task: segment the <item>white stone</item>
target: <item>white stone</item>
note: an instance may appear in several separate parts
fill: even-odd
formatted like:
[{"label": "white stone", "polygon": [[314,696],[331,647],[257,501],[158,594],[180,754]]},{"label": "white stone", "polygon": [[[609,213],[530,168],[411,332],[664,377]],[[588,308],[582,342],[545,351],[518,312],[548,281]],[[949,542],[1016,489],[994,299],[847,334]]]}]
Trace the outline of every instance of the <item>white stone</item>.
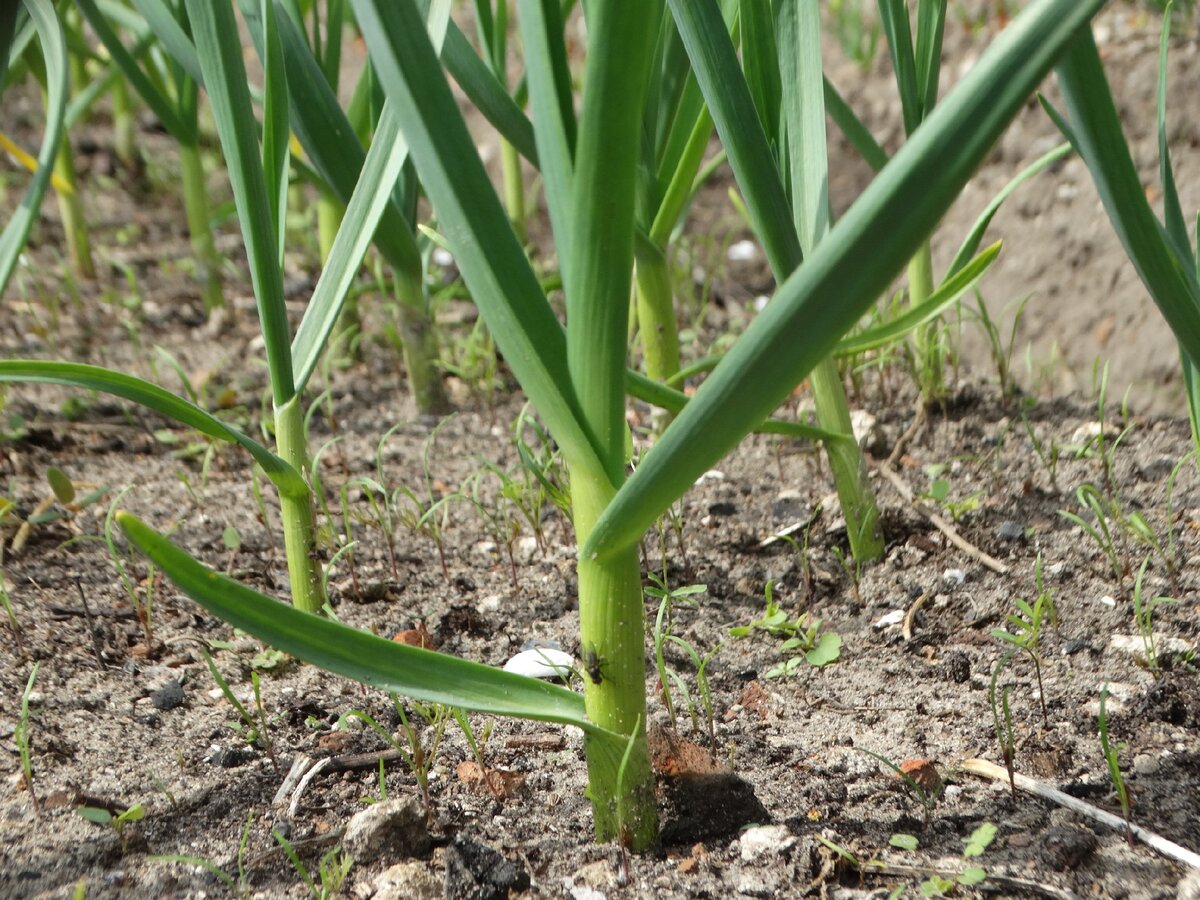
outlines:
[{"label": "white stone", "polygon": [[893,610],[874,622],[873,627],[877,629],[882,629],[901,625],[905,616],[904,610]]},{"label": "white stone", "polygon": [[753,241],[747,240],[741,240],[730,245],[727,252],[727,256],[730,261],[750,261],[755,259],[758,254],[758,247]]},{"label": "white stone", "polygon": [[571,654],[555,648],[535,648],[518,653],[507,661],[503,667],[505,671],[512,672],[530,677],[549,679],[566,677],[574,667],[575,661]]},{"label": "white stone", "polygon": [[739,838],[741,860],[749,862],[769,852],[780,854],[795,845],[796,839],[785,825],[766,825],[752,827],[743,832]]}]

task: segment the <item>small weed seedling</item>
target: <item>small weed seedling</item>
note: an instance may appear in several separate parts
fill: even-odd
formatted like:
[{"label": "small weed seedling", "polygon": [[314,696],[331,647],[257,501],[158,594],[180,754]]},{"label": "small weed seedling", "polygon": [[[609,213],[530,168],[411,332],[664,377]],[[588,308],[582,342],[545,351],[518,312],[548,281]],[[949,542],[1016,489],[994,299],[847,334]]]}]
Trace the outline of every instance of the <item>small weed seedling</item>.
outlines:
[{"label": "small weed seedling", "polygon": [[977,491],[965,497],[952,497],[952,483],[946,476],[952,471],[948,464],[933,464],[925,467],[926,474],[930,477],[930,485],[923,497],[933,501],[946,510],[954,522],[958,522],[969,513],[980,508],[984,491]]},{"label": "small weed seedling", "polygon": [[[21,523],[9,544],[9,550],[15,555],[20,553],[30,538],[35,526],[70,518],[75,514],[102,499],[110,490],[106,487],[72,480],[61,468],[51,466],[46,473],[46,479],[51,493],[39,501],[30,514]],[[6,519],[13,520],[17,518],[15,509],[6,502],[0,510],[0,524]],[[87,494],[80,496],[79,490],[88,490]]]},{"label": "small weed seedling", "polygon": [[1032,447],[1036,456],[1046,470],[1052,488],[1056,493],[1059,489],[1057,477],[1057,469],[1063,449],[1052,434],[1047,442],[1039,439],[1032,424],[1029,420],[1026,410],[1022,408],[1021,415],[1023,425]]},{"label": "small weed seedling", "polygon": [[136,804],[116,814],[109,810],[101,807],[79,807],[76,812],[82,817],[94,823],[110,827],[124,848],[126,839],[125,830],[127,826],[144,818],[147,810],[140,804]]},{"label": "small weed seedling", "polygon": [[448,722],[453,716],[454,709],[440,704],[422,704],[411,700],[414,711],[434,733],[432,739],[427,747],[410,719],[396,694],[391,696],[400,725],[400,732],[403,736],[403,743],[366,712],[359,710],[352,710],[339,717],[338,727],[343,729],[346,719],[357,719],[371,728],[398,753],[413,773],[421,793],[427,812],[433,808],[429,792],[429,776]]},{"label": "small weed seedling", "polygon": [[1065,509],[1059,509],[1059,515],[1082,529],[1097,544],[1108,563],[1119,584],[1124,585],[1127,572],[1127,568],[1122,560],[1113,530],[1108,522],[1115,512],[1113,505],[1104,498],[1093,484],[1088,483],[1080,486],[1076,492],[1076,498],[1085,514],[1090,513],[1095,523],[1087,521],[1080,515]]},{"label": "small weed seedling", "polygon": [[[1131,799],[1121,771],[1118,756],[1118,748],[1112,745],[1109,738],[1107,717],[1108,683],[1101,689],[1098,716],[1098,729],[1102,750],[1124,819],[1128,825],[1131,821]],[[1130,846],[1134,845],[1133,831],[1127,828],[1126,835]]]},{"label": "small weed seedling", "polygon": [[1155,646],[1153,623],[1153,611],[1157,606],[1165,604],[1177,604],[1176,598],[1161,596],[1150,598],[1143,598],[1142,593],[1143,580],[1149,560],[1148,556],[1142,563],[1136,575],[1133,593],[1133,606],[1136,626],[1143,645],[1143,658],[1147,669],[1157,678],[1161,676],[1161,662]]},{"label": "small weed seedling", "polygon": [[[980,866],[967,864],[959,873],[951,876],[947,873],[935,872],[920,882],[921,895],[925,897],[941,897],[953,895],[958,887],[976,887],[984,883],[987,877],[986,870]],[[996,836],[997,827],[988,821],[976,828],[964,842],[963,859],[967,863],[983,855]],[[916,836],[901,833],[892,835],[889,841],[890,845],[902,850],[915,851],[919,845]],[[891,896],[902,896],[895,893]]]},{"label": "small weed seedling", "polygon": [[313,897],[323,900],[329,900],[338,894],[354,863],[353,859],[338,846],[323,854],[318,863],[318,876],[315,880],[290,842],[276,830],[272,830],[272,835],[283,850]]},{"label": "small weed seedling", "polygon": [[772,581],[767,583],[765,589],[766,608],[763,617],[755,620],[745,626],[736,626],[729,630],[734,637],[745,637],[757,629],[785,638],[779,649],[782,654],[799,653],[770,668],[763,676],[769,679],[794,676],[799,671],[801,664],[805,662],[817,669],[833,663],[840,657],[841,637],[834,632],[822,631],[823,620],[806,613],[797,618],[791,618],[775,599]]},{"label": "small weed seedling", "polygon": [[1000,673],[1018,651],[1014,649],[1004,654],[993,669],[989,685],[989,702],[993,717],[994,731],[1000,753],[1009,777],[1012,799],[1015,806],[1017,795],[1015,787],[1014,766],[1016,748],[1015,743],[1013,720],[1009,703],[1010,687],[1005,686],[997,699],[997,689]]},{"label": "small weed seedling", "polygon": [[229,723],[229,727],[243,736],[247,744],[252,747],[261,745],[268,755],[276,772],[281,770],[270,738],[269,721],[261,700],[260,681],[257,671],[251,671],[251,680],[255,703],[255,712],[253,716],[233,693],[228,683],[221,675],[211,657],[205,649],[201,651],[213,677],[226,699],[236,710],[241,720],[240,722]]},{"label": "small weed seedling", "polygon": [[252,887],[248,880],[245,868],[245,859],[249,841],[250,830],[254,817],[253,809],[247,815],[239,840],[236,857],[237,873],[236,879],[219,866],[207,859],[194,856],[173,854],[148,856],[150,861],[176,863],[201,868],[221,881],[229,890],[231,894],[241,900],[252,895]]},{"label": "small weed seedling", "polygon": [[908,772],[887,757],[866,749],[855,747],[853,749],[874,759],[890,769],[903,783],[913,798],[919,802],[923,811],[923,824],[927,829],[932,820],[933,813],[947,783],[947,778],[936,775],[936,783],[921,784],[923,779]]},{"label": "small weed seedling", "polygon": [[153,624],[153,593],[156,574],[156,568],[153,563],[149,563],[144,598],[128,571],[127,565],[132,565],[132,550],[128,551],[128,555],[122,553],[115,540],[114,519],[118,505],[130,488],[126,487],[113,499],[105,519],[103,536],[111,560],[132,607],[142,627],[147,652],[154,653]]},{"label": "small weed seedling", "polygon": [[[671,719],[672,729],[678,725],[671,687],[671,683],[683,698],[694,730],[699,731],[698,713],[702,712],[710,739],[715,743],[714,708],[707,672],[708,665],[722,645],[714,646],[703,658],[690,642],[671,633],[673,610],[678,605],[694,608],[696,602],[693,598],[707,591],[707,585],[698,584],[669,589],[665,579],[655,574],[650,574],[651,585],[644,588],[647,596],[659,599],[660,603],[653,631],[655,658],[664,704]],[[682,650],[695,666],[699,701],[694,701],[685,681],[679,674],[666,666],[665,647],[669,642]]]},{"label": "small weed seedling", "polygon": [[1012,632],[1001,628],[992,629],[992,636],[1022,651],[1029,657],[1034,667],[1038,685],[1040,706],[1044,725],[1048,726],[1048,716],[1041,667],[1042,662],[1038,649],[1043,627],[1046,622],[1057,624],[1057,616],[1050,591],[1045,586],[1042,570],[1042,560],[1039,552],[1035,562],[1035,576],[1039,597],[1031,604],[1022,598],[1013,598],[1019,614],[1010,614],[1005,618]]},{"label": "small weed seedling", "polygon": [[[23,638],[23,631],[11,601],[3,568],[0,566],[0,606],[2,606],[20,658],[25,656],[25,650]],[[0,546],[2,546],[2,539],[0,539]]]},{"label": "small weed seedling", "polygon": [[31,756],[30,727],[30,698],[33,692],[33,688],[41,663],[37,662],[33,667],[21,697],[19,717],[13,734],[20,760],[23,780],[31,798],[35,816],[40,818],[41,810],[34,786]]}]

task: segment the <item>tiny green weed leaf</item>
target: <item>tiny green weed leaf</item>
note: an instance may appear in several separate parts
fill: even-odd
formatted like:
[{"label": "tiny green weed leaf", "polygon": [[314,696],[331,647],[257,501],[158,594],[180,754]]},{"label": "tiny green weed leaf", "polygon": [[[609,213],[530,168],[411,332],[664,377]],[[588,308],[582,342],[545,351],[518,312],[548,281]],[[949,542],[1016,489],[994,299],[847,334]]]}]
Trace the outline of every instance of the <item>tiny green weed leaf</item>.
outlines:
[{"label": "tiny green weed leaf", "polygon": [[992,823],[988,822],[982,824],[974,830],[965,843],[964,856],[970,858],[981,856],[993,841],[997,833],[997,827]]},{"label": "tiny green weed leaf", "polygon": [[816,645],[806,653],[806,660],[813,666],[819,668],[837,661],[840,655],[842,639],[838,634],[831,632],[825,632],[819,638]]},{"label": "tiny green weed leaf", "polygon": [[74,501],[76,495],[74,485],[71,479],[60,467],[50,467],[46,473],[46,479],[57,500],[64,505],[68,505]]},{"label": "tiny green weed leaf", "polygon": [[110,825],[115,817],[107,809],[92,807],[81,807],[76,810],[79,815],[85,819],[94,823],[102,825]]},{"label": "tiny green weed leaf", "polygon": [[892,835],[889,840],[890,845],[897,848],[909,851],[914,851],[919,847],[919,842],[917,838],[910,834],[898,833]]},{"label": "tiny green weed leaf", "polygon": [[968,867],[961,872],[957,877],[958,883],[965,886],[972,886],[980,884],[986,879],[987,875],[986,870],[981,867]]},{"label": "tiny green weed leaf", "polygon": [[240,548],[242,541],[241,537],[237,529],[233,526],[229,525],[222,531],[222,541],[227,550],[236,550]]},{"label": "tiny green weed leaf", "polygon": [[922,895],[926,897],[942,897],[953,891],[955,886],[954,882],[937,875],[933,875],[921,883],[920,888]]}]

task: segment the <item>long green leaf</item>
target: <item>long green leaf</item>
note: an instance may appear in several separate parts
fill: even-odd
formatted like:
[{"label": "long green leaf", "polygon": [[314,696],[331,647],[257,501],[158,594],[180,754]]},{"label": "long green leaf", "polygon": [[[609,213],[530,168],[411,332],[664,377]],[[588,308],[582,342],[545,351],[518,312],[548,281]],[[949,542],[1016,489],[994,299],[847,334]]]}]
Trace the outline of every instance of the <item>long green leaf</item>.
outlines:
[{"label": "long green leaf", "polygon": [[282,46],[276,26],[275,8],[271,0],[260,0],[260,11],[263,27],[264,100],[262,118],[262,162],[266,186],[266,193],[274,226],[277,265],[282,269],[286,228],[289,146],[291,133],[288,109],[288,92]]},{"label": "long green leaf", "polygon": [[[777,406],[885,289],[933,229],[994,142],[1077,30],[1086,25],[1103,0],[1035,0],[1016,18],[910,139],[799,269],[777,291],[776,296],[742,336],[614,498],[581,551],[585,556],[611,554],[636,542],[657,516]],[[697,71],[708,62],[703,54],[691,55]],[[672,3],[678,22],[681,3]]]},{"label": "long green leaf", "polygon": [[907,0],[878,0],[880,19],[888,45],[900,97],[906,136],[911,136],[921,121],[921,101]]},{"label": "long green leaf", "polygon": [[422,700],[480,712],[568,724],[594,733],[598,732],[585,717],[582,696],[559,686],[432,651],[408,646],[290,607],[207,568],[130,513],[121,511],[115,517],[129,540],[173,581],[176,586],[215,616],[277,648],[324,669],[371,686]]},{"label": "long green leaf", "polygon": [[395,105],[421,181],[438,214],[439,224],[483,318],[511,368],[567,456],[590,463],[594,471],[604,471],[592,436],[586,431],[567,368],[565,336],[542,291],[483,166],[411,0],[355,0],[353,4],[379,80]]},{"label": "long green leaf", "polygon": [[996,242],[977,256],[962,265],[945,279],[933,293],[919,306],[909,308],[906,312],[885,324],[844,338],[836,345],[833,352],[837,355],[851,355],[875,349],[898,340],[925,322],[931,321],[957,300],[979,280],[999,255],[1002,243]]},{"label": "long green leaf", "polygon": [[163,0],[132,0],[133,4],[142,15],[151,29],[161,42],[168,56],[198,83],[203,84],[203,74],[194,44],[178,20],[170,4]]},{"label": "long green leaf", "polygon": [[296,396],[290,354],[290,339],[271,199],[259,152],[259,129],[254,116],[236,19],[229,3],[206,0],[186,0],[197,52],[227,165],[248,257],[275,405],[282,408]]},{"label": "long green leaf", "polygon": [[35,382],[82,388],[114,395],[146,407],[208,436],[240,445],[247,450],[281,492],[290,496],[304,496],[308,491],[307,485],[295,469],[270,451],[235,428],[192,403],[152,383],[136,377],[100,367],[75,363],[33,360],[0,360],[0,382]]},{"label": "long green leaf", "polygon": [[1200,360],[1200,288],[1194,267],[1184,260],[1151,209],[1128,149],[1098,53],[1090,33],[1081,32],[1063,55],[1056,69],[1069,116],[1069,123],[1056,115],[1057,121],[1088,166],[1109,219],[1133,265],[1193,364]]},{"label": "long green leaf", "polygon": [[[563,27],[558,0],[519,0],[519,21],[523,43],[527,83],[536,126],[535,136],[552,230],[556,235],[567,235],[569,230],[576,133],[576,124],[563,36]],[[571,267],[571,245],[563,240],[557,247],[560,270],[565,278]]]},{"label": "long green leaf", "polygon": [[445,68],[479,111],[514,148],[533,165],[538,167],[538,156],[531,123],[491,70],[475,51],[456,23],[449,22],[441,57]]},{"label": "long green leaf", "polygon": [[609,479],[616,485],[623,478],[625,462],[624,378],[630,292],[634,249],[634,218],[643,105],[653,45],[664,10],[662,0],[642,0],[637,4],[602,3],[589,7],[589,48],[585,72],[585,90],[576,150],[570,230],[565,237],[571,249],[571,266],[565,273],[568,361],[575,393]]},{"label": "long green leaf", "polygon": [[1174,243],[1177,252],[1186,260],[1195,262],[1177,189],[1167,136],[1166,119],[1167,93],[1167,64],[1174,3],[1169,2],[1163,12],[1163,21],[1160,38],[1156,112],[1156,127],[1158,139],[1160,178],[1163,190],[1164,221],[1167,234]]},{"label": "long green leaf", "polygon": [[967,236],[964,240],[947,270],[947,279],[961,270],[976,253],[986,231],[996,213],[1008,197],[1026,181],[1072,152],[1070,144],[1064,143],[1048,151],[1016,175],[995,195],[976,220]]},{"label": "long green leaf", "polygon": [[18,208],[14,211],[0,234],[0,294],[4,290],[22,252],[49,182],[62,137],[68,85],[66,44],[58,17],[50,0],[22,0],[37,32],[45,65],[47,101],[46,106],[46,122],[41,146],[37,158],[38,165]]},{"label": "long green leaf", "polygon": [[106,17],[101,13],[94,0],[78,0],[77,5],[125,78],[151,110],[166,130],[180,143],[193,144],[196,138],[194,131],[185,120],[180,117],[174,104],[147,76],[132,54],[126,48]]},{"label": "long green leaf", "polygon": [[802,256],[785,190],[762,123],[716,0],[670,0],[669,4],[692,63],[697,80],[706,99],[718,133],[745,200],[753,229],[761,241],[773,271],[784,277],[798,266]]},{"label": "long green leaf", "polygon": [[[354,128],[331,89],[303,34],[287,16],[277,18],[277,24],[285,59],[293,129],[311,163],[332,192],[344,203],[348,203],[360,178],[366,154],[356,137]],[[389,264],[398,272],[419,273],[422,265],[415,237],[394,192],[374,236],[374,242]]]},{"label": "long green leaf", "polygon": [[806,255],[812,252],[828,231],[831,217],[828,192],[829,169],[827,151],[819,14],[816,5],[798,0],[779,0],[776,7],[776,23],[780,48],[779,63],[783,71],[782,110],[787,133],[787,162],[795,225],[802,250]]},{"label": "long green leaf", "polygon": [[[793,59],[794,48],[789,45],[785,36],[780,35],[781,43],[776,45],[776,23],[772,14],[772,0],[739,0],[743,67],[748,87],[769,142],[778,144],[781,134],[780,111],[783,93],[787,88],[786,78],[781,77],[779,62]],[[779,45],[788,48],[786,57],[780,58]]]},{"label": "long green leaf", "polygon": [[920,114],[922,118],[926,117],[936,104],[938,92],[944,24],[947,4],[946,0],[918,0],[918,10],[917,31],[915,45],[916,84],[920,105]]},{"label": "long green leaf", "polygon": [[408,155],[407,145],[400,133],[399,124],[390,104],[385,104],[357,185],[347,207],[329,255],[292,343],[292,355],[298,393],[303,390],[316,367],[328,339],[336,325],[341,309],[354,281],[378,225],[390,201],[392,187],[400,175]]}]

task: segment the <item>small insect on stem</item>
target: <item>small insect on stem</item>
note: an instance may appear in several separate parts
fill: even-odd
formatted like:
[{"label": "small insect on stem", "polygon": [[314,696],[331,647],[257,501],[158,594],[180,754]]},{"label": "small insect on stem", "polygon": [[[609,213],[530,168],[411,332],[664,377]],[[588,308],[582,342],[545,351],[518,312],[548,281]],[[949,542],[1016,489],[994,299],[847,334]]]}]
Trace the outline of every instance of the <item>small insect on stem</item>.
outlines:
[{"label": "small insect on stem", "polygon": [[582,655],[585,670],[592,683],[597,685],[601,683],[603,679],[602,667],[604,663],[604,659],[597,654],[594,646],[583,649]]}]

